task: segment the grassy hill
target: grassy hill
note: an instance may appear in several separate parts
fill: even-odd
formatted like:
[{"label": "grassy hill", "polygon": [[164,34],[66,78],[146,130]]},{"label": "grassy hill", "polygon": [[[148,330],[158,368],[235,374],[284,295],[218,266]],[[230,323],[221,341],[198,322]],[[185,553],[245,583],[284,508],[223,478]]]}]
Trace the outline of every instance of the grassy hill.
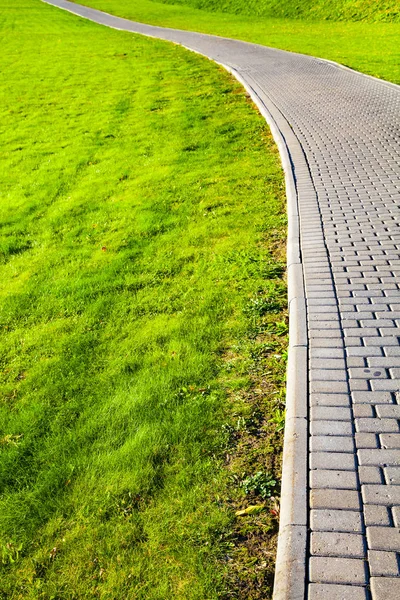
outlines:
[{"label": "grassy hill", "polygon": [[186,5],[196,8],[213,12],[224,12],[254,16],[299,19],[346,21],[384,22],[400,22],[399,0],[159,0],[165,3]]}]

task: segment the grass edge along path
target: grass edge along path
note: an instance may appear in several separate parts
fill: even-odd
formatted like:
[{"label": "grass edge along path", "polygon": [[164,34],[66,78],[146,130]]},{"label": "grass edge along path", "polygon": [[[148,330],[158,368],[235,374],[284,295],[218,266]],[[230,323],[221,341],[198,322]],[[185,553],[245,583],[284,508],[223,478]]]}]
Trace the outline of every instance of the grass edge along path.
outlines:
[{"label": "grass edge along path", "polygon": [[148,0],[84,0],[76,2],[114,15],[149,24],[194,31],[222,36],[332,60],[366,74],[400,84],[400,23],[373,23],[293,20],[250,16],[205,11],[183,5],[165,4]]},{"label": "grass edge along path", "polygon": [[284,409],[285,348],[287,335],[284,242],[286,226],[284,186],[278,153],[267,127],[241,88],[226,72],[204,58],[167,43],[106,29],[34,0],[2,0],[1,156],[0,321],[1,332],[0,465],[0,597],[16,600],[110,598],[161,599],[265,598],[271,591],[279,508],[277,502]]}]

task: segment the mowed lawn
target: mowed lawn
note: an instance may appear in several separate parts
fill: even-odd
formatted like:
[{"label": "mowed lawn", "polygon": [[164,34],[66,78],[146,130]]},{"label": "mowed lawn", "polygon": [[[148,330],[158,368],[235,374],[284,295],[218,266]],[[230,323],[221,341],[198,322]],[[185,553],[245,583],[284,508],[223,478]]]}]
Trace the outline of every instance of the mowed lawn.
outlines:
[{"label": "mowed lawn", "polygon": [[[376,0],[342,0],[336,1],[321,0],[314,2],[306,0],[165,0],[166,3],[149,0],[72,0],[79,3],[134,20],[151,24],[209,33],[333,60],[364,73],[400,84],[400,10],[395,0],[386,0],[387,12],[375,8]],[[362,22],[323,20],[335,18],[335,12],[337,18],[346,19],[352,17],[366,19]],[[368,22],[375,18],[387,18],[386,22]],[[293,18],[281,18],[288,14]],[[310,20],[311,16],[322,20]]]},{"label": "mowed lawn", "polygon": [[[282,428],[286,333],[284,268],[285,196],[279,157],[268,130],[242,89],[228,74],[207,60],[173,45],[103,28],[35,0],[0,0],[1,67],[0,72],[0,342],[1,364],[0,428],[0,599],[162,599],[266,598],[270,595],[274,558]],[[257,508],[240,518],[235,513],[256,504]]]}]

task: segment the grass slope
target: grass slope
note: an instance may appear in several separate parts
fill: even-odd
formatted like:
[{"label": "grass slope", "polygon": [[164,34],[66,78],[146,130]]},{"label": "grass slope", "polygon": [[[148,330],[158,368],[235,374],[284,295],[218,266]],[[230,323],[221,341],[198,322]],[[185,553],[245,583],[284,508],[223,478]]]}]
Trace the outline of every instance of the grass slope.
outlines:
[{"label": "grass slope", "polygon": [[333,60],[367,74],[400,84],[400,23],[369,23],[293,20],[209,12],[184,5],[171,5],[149,0],[79,0],[79,4],[84,4],[116,15],[151,24],[196,31],[234,38],[291,51],[303,53]]},{"label": "grass slope", "polygon": [[[275,493],[282,431],[286,333],[283,237],[285,230],[283,182],[277,152],[262,118],[256,113],[240,87],[225,72],[203,58],[172,45],[103,28],[34,0],[1,0],[0,159],[0,324],[1,328],[0,467],[0,599],[167,599],[263,598],[269,595],[277,520],[270,495]],[[234,511],[261,503],[261,511],[235,521]]]},{"label": "grass slope", "polygon": [[169,4],[182,4],[213,12],[226,12],[234,14],[243,14],[251,16],[274,17],[280,18],[349,21],[384,22],[400,22],[400,9],[398,0],[160,0]]}]

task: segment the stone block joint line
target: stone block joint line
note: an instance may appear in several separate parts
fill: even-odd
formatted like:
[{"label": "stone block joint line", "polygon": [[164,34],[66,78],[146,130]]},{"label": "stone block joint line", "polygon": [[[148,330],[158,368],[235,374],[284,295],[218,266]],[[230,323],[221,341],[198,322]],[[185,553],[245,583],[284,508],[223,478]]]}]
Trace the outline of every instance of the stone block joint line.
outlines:
[{"label": "stone block joint line", "polygon": [[288,221],[289,349],[287,399],[280,528],[274,594],[274,600],[398,600],[400,596],[400,250],[400,87],[356,73],[332,62],[229,39],[136,23],[63,0],[44,0],[53,5],[100,24],[178,43],[223,65],[244,85],[270,126],[280,151],[286,179]]}]

